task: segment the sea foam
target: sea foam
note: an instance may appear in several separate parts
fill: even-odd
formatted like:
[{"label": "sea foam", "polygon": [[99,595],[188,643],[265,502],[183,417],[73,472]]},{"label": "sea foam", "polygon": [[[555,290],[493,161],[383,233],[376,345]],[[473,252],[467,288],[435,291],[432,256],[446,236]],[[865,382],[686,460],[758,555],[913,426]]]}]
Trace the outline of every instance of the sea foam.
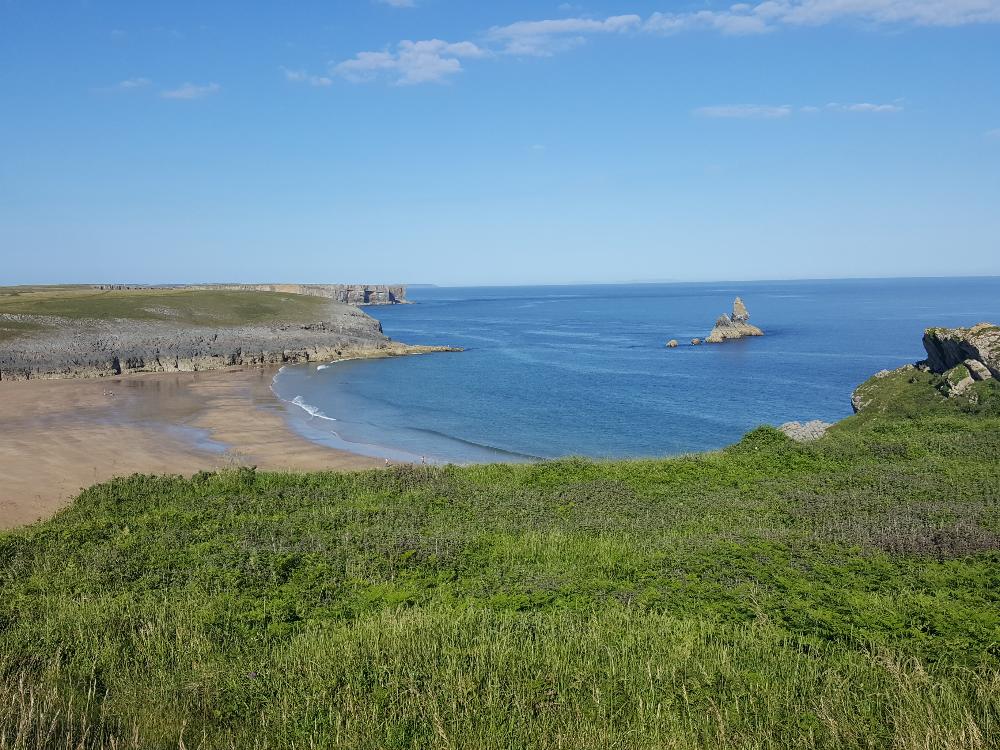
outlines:
[{"label": "sea foam", "polygon": [[296,396],[291,401],[291,403],[299,407],[311,415],[311,416],[329,421],[337,421],[336,418],[330,417],[325,414],[318,408],[304,401],[303,396]]}]

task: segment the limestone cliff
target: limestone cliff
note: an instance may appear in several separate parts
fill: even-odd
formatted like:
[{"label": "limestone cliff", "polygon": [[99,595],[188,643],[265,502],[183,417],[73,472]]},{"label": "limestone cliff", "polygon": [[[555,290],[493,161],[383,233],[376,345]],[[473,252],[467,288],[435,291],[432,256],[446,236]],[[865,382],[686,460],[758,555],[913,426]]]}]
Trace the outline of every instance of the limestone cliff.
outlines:
[{"label": "limestone cliff", "polygon": [[272,292],[320,297],[355,306],[374,305],[408,304],[406,297],[406,287],[401,285],[333,285],[311,284],[214,284],[176,285],[149,287],[111,284],[107,285],[95,285],[95,289],[139,291],[145,289],[158,290],[169,289]]},{"label": "limestone cliff", "polygon": [[387,357],[438,351],[455,351],[445,347],[409,346],[392,341],[383,335],[380,323],[353,306],[330,303],[324,321],[223,326],[184,325],[167,321],[65,319],[52,316],[7,315],[1,316],[39,329],[28,335],[0,342],[0,380],[105,377],[134,373],[212,370],[236,366],[255,366],[338,359]]},{"label": "limestone cliff", "polygon": [[[969,361],[976,363],[971,367],[978,372],[985,368],[992,377],[1000,378],[1000,326],[989,323],[982,323],[968,328],[931,328],[926,330],[923,339],[923,344],[928,356],[924,364],[933,372],[942,374]],[[984,379],[973,375],[975,379]]]},{"label": "limestone cliff", "polygon": [[727,340],[732,340],[747,337],[763,336],[765,332],[748,322],[750,315],[742,299],[738,296],[734,301],[732,314],[720,316],[717,320],[714,328],[710,334],[705,340],[708,343],[721,343]]},{"label": "limestone cliff", "polygon": [[910,372],[917,376],[921,373],[932,376],[939,395],[952,399],[960,398],[975,402],[976,394],[973,388],[976,383],[1000,378],[1000,326],[989,323],[981,323],[968,328],[928,328],[923,335],[923,345],[928,356],[925,360],[893,370],[883,370],[856,389],[852,397],[852,405],[855,412],[863,411],[870,405],[878,391],[879,382]]}]

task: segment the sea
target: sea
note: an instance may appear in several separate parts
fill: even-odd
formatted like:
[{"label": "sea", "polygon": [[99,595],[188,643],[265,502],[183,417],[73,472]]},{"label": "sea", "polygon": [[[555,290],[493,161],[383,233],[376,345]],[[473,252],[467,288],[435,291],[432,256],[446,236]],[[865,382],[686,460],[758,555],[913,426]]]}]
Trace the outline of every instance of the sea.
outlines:
[{"label": "sea", "polygon": [[[600,458],[657,457],[720,449],[759,425],[812,420],[834,422],[851,415],[851,391],[874,373],[923,359],[922,332],[930,326],[967,326],[986,320],[1000,322],[1000,277],[980,278],[899,279],[496,287],[416,287],[407,294],[414,304],[368,308],[391,338],[408,343],[462,347],[465,351],[380,360],[316,363],[286,367],[274,377],[273,390],[284,403],[289,424],[302,435],[319,443],[397,462],[462,463],[529,461],[569,456]],[[694,347],[690,340],[707,336],[719,315],[731,311],[735,296],[741,296],[765,337]],[[675,350],[664,346],[673,338],[681,343]]]}]

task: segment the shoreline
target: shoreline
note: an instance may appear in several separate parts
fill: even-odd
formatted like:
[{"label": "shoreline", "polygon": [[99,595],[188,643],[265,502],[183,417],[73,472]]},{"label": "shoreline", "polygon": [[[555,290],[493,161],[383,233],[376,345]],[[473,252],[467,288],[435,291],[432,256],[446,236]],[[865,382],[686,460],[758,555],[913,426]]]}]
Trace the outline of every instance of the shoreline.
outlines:
[{"label": "shoreline", "polygon": [[296,433],[287,423],[284,404],[269,388],[278,367],[216,369],[210,371],[132,374],[117,377],[44,379],[0,382],[0,502],[0,528],[7,529],[43,520],[65,507],[86,487],[132,473],[193,475],[199,471],[249,465],[272,471],[356,471],[379,467],[381,460],[317,444]]}]

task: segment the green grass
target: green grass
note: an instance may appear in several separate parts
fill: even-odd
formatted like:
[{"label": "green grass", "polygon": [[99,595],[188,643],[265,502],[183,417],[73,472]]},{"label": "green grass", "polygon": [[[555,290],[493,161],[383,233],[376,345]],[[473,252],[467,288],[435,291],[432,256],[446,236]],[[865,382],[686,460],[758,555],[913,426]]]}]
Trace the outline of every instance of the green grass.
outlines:
[{"label": "green grass", "polygon": [[846,421],[817,443],[798,445],[771,428],[760,428],[724,452],[669,460],[598,463],[574,459],[527,466],[408,468],[358,474],[267,474],[245,469],[185,478],[137,476],[90,488],[53,520],[0,537],[0,747],[296,748],[987,748],[1000,746],[1000,419],[984,410],[940,401],[932,381],[882,379],[873,410]]},{"label": "green grass", "polygon": [[[120,319],[150,321],[169,321],[185,325],[223,326],[323,320],[330,301],[321,298],[282,293],[211,290],[140,290],[104,291],[83,287],[0,287],[0,314],[47,316],[76,320],[103,320]],[[11,325],[0,317],[0,324],[6,329]]]},{"label": "green grass", "polygon": [[[917,419],[933,415],[943,417],[948,416],[971,415],[990,417],[1000,417],[1000,383],[995,379],[974,383],[970,391],[976,398],[948,398],[958,367],[944,374],[940,375],[915,369],[896,371],[884,377],[873,377],[860,386],[858,392],[867,405],[862,412],[836,426],[834,430],[852,430],[872,422]],[[966,376],[969,371],[961,364]]]}]

